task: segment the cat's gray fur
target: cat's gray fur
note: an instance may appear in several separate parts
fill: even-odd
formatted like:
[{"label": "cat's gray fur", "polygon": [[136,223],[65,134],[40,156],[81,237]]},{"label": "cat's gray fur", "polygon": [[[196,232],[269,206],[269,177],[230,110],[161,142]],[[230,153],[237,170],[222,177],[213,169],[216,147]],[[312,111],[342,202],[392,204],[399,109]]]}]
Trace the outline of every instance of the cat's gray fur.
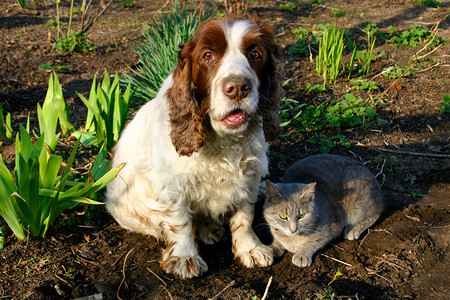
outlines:
[{"label": "cat's gray fur", "polygon": [[289,168],[283,178],[281,183],[266,182],[267,197],[264,207],[264,216],[270,227],[274,240],[272,247],[276,256],[280,256],[286,250],[294,254],[292,258],[293,264],[303,267],[311,265],[314,253],[344,231],[344,237],[349,240],[358,239],[361,233],[368,228],[377,220],[383,209],[383,202],[379,184],[371,172],[359,162],[346,157],[328,154],[312,156],[299,161]]}]

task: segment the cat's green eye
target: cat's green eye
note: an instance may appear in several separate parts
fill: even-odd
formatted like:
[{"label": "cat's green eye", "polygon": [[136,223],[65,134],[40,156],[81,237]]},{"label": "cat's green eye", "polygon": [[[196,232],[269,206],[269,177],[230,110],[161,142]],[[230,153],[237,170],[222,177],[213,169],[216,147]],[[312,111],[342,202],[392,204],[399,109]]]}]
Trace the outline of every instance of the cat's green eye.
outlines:
[{"label": "cat's green eye", "polygon": [[299,216],[298,214],[298,219],[301,219],[305,217],[305,214],[300,214]]},{"label": "cat's green eye", "polygon": [[280,214],[279,217],[284,220],[287,219],[287,215]]}]

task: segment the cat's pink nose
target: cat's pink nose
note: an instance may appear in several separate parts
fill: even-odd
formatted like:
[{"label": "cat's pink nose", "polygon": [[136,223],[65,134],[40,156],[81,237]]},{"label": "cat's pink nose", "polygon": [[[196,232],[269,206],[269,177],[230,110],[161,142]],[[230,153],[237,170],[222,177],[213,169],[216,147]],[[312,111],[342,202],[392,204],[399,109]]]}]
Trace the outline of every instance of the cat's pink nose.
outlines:
[{"label": "cat's pink nose", "polygon": [[295,233],[296,231],[296,229],[290,228],[291,233]]}]

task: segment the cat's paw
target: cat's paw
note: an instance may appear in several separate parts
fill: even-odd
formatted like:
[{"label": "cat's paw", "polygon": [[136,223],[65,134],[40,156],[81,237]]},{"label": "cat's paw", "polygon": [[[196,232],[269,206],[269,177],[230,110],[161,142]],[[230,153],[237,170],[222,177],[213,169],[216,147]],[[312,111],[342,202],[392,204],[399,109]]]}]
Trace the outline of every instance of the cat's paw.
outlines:
[{"label": "cat's paw", "polygon": [[273,244],[269,246],[272,250],[274,254],[274,257],[281,257],[284,253],[284,249],[279,248],[275,246]]},{"label": "cat's paw", "polygon": [[300,253],[295,253],[292,258],[292,263],[297,266],[300,267],[306,267],[311,265],[312,263],[312,254],[311,256],[307,256]]},{"label": "cat's paw", "polygon": [[236,257],[239,262],[245,266],[249,268],[256,267],[265,267],[271,265],[273,262],[273,250],[268,246],[261,244],[251,250],[247,252],[236,253]]},{"label": "cat's paw", "polygon": [[353,228],[349,228],[351,229],[345,229],[344,232],[344,238],[350,240],[357,240],[362,232],[361,230]]},{"label": "cat's paw", "polygon": [[211,245],[219,241],[222,237],[224,232],[224,228],[223,225],[211,220],[212,221],[208,222],[202,224],[197,227],[198,235],[201,241],[207,245]]},{"label": "cat's paw", "polygon": [[187,256],[183,257],[171,256],[165,260],[160,262],[161,268],[168,273],[170,273],[180,279],[184,279],[196,277],[208,270],[208,267],[204,260],[198,255],[194,256]]}]

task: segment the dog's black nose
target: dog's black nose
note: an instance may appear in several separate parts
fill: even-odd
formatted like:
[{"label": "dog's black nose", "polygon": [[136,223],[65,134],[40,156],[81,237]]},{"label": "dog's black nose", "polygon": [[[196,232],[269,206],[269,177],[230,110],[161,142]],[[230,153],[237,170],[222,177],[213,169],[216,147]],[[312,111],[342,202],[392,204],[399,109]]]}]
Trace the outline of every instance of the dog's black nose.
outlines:
[{"label": "dog's black nose", "polygon": [[224,93],[229,99],[233,100],[240,101],[249,95],[250,91],[251,84],[249,80],[243,77],[238,77],[234,76],[225,79],[222,87]]}]

